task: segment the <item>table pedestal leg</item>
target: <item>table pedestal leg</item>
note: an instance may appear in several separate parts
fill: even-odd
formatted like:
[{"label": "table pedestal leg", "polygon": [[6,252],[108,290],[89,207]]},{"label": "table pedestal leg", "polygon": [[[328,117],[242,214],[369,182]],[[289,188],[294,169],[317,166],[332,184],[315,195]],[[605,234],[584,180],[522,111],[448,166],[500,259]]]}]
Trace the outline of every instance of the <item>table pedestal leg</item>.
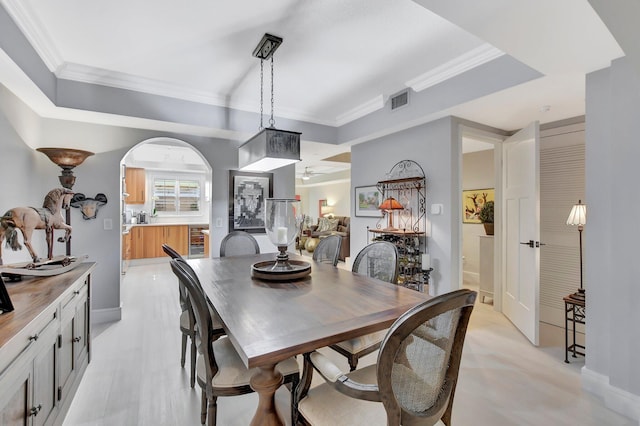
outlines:
[{"label": "table pedestal leg", "polygon": [[275,369],[275,365],[268,365],[270,366],[259,367],[259,371],[250,378],[250,387],[259,394],[259,403],[255,415],[251,422],[251,426],[267,426],[276,425],[280,426],[285,424],[279,416],[275,409],[275,401],[274,396],[277,389],[283,382],[283,377],[281,373]]}]

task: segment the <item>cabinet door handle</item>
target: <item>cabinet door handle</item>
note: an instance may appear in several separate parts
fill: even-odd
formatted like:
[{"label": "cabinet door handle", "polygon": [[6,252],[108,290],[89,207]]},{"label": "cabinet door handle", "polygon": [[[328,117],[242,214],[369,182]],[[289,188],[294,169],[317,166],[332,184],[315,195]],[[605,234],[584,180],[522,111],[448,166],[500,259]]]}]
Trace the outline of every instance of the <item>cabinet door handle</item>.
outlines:
[{"label": "cabinet door handle", "polygon": [[534,248],[534,240],[530,240],[527,242],[520,242],[521,245],[527,245],[532,248]]},{"label": "cabinet door handle", "polygon": [[31,416],[37,416],[37,415],[42,408],[42,406],[40,403],[38,406],[34,407],[31,408],[29,414]]},{"label": "cabinet door handle", "polygon": [[35,335],[28,337],[29,341],[33,342],[38,340],[39,337],[38,334],[35,334]]},{"label": "cabinet door handle", "polygon": [[79,295],[80,294],[80,290],[77,290],[73,291],[74,296],[75,295]]},{"label": "cabinet door handle", "polygon": [[73,338],[73,340],[72,341],[76,343],[81,341],[81,336],[80,336]]}]

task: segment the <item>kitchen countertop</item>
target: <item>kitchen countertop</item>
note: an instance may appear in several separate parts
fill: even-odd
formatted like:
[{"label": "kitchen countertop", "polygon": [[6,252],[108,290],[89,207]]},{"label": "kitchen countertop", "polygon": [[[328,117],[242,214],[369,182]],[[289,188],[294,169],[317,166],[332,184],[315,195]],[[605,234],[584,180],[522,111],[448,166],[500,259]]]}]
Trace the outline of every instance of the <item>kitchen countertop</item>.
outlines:
[{"label": "kitchen countertop", "polygon": [[179,225],[192,226],[208,226],[208,223],[195,223],[173,222],[166,222],[168,223],[160,222],[156,222],[154,223],[146,223],[142,224],[136,223],[135,224],[129,223],[124,224],[123,230],[123,234],[127,233],[134,227],[141,227],[162,226],[175,226]]}]

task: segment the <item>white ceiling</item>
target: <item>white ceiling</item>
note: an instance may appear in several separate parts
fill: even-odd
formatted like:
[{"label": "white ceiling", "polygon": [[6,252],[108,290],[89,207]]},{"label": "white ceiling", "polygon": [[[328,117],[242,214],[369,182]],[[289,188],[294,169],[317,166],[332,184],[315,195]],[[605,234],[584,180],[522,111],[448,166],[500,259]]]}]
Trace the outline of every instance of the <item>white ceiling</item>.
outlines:
[{"label": "white ceiling", "polygon": [[[515,130],[534,120],[549,122],[584,114],[584,74],[608,66],[610,61],[624,54],[587,0],[459,0],[444,2],[440,0],[331,0],[315,1],[289,0],[214,2],[207,0],[193,0],[187,5],[168,0],[113,0],[109,2],[90,2],[78,0],[0,0],[52,72],[60,78],[109,85],[251,111],[259,110],[259,60],[252,56],[253,49],[266,31],[285,39],[275,54],[275,116],[339,126],[381,107],[389,96],[409,86],[417,90],[438,75],[452,77],[470,67],[481,64],[505,53],[542,73],[544,77],[441,111],[506,130]],[[57,108],[18,77],[7,61],[0,61],[2,82],[42,116],[100,123],[108,121],[127,126],[201,134],[214,134],[221,129],[190,128],[184,124],[152,121]],[[306,166],[323,172],[346,167],[342,164],[323,163],[321,159],[350,149],[346,146],[304,143],[302,149],[303,162],[296,167],[301,174]],[[265,111],[270,112],[267,89]]]}]

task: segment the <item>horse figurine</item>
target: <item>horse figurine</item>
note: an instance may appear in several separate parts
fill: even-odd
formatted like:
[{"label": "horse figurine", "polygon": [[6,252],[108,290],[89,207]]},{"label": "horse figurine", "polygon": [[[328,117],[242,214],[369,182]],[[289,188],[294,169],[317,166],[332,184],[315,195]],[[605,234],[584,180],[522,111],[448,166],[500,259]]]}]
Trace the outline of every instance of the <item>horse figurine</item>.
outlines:
[{"label": "horse figurine", "polygon": [[72,227],[66,224],[61,211],[68,208],[74,193],[66,189],[58,188],[52,190],[45,196],[42,208],[28,207],[16,207],[6,212],[0,219],[0,265],[2,265],[1,249],[3,240],[6,239],[6,245],[15,251],[22,249],[17,237],[17,228],[22,232],[24,242],[35,264],[40,260],[31,245],[31,237],[34,229],[44,229],[46,233],[46,238],[48,249],[48,260],[52,259],[54,229],[65,229],[65,236],[57,238],[59,242],[67,242],[71,236]]}]

